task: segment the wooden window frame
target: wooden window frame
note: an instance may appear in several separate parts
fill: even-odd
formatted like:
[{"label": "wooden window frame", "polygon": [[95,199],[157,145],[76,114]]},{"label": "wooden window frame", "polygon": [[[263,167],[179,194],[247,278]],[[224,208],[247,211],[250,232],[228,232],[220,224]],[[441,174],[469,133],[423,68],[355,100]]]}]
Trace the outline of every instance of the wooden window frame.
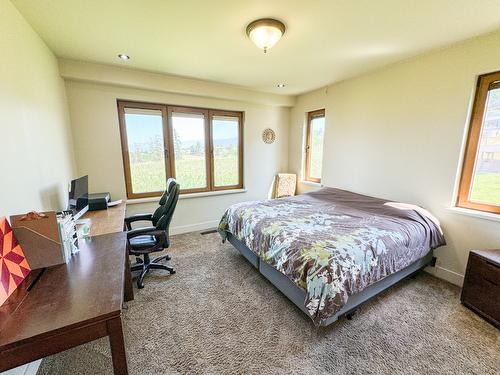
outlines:
[{"label": "wooden window frame", "polygon": [[500,206],[476,202],[469,199],[472,184],[474,176],[474,171],[477,153],[480,140],[486,103],[489,89],[492,84],[500,81],[500,72],[491,73],[479,76],[477,82],[475,95],[468,133],[463,162],[456,206],[463,208],[470,209],[492,213],[500,214]]},{"label": "wooden window frame", "polygon": [[[171,105],[165,104],[134,101],[118,99],[117,104],[124,171],[127,199],[134,199],[156,197],[161,196],[164,191],[139,193],[134,193],[133,190],[130,165],[130,159],[125,120],[125,108],[157,110],[161,111],[163,124],[163,135],[164,149],[165,171],[167,178],[175,176],[175,157],[173,137],[172,114],[176,112],[184,113],[203,114],[205,121],[205,150],[206,168],[207,186],[202,188],[186,189],[181,189],[180,194],[202,193],[205,192],[238,189],[244,188],[244,172],[243,168],[244,164],[243,155],[244,136],[243,129],[244,113],[239,111],[232,111],[186,106]],[[212,120],[214,116],[228,116],[238,118],[239,124],[238,152],[239,164],[238,184],[223,186],[215,186],[214,181],[214,156],[212,132],[213,127]]]},{"label": "wooden window frame", "polygon": [[[233,189],[243,189],[243,170],[244,166],[243,159],[243,112],[219,110],[209,110],[209,129],[210,151],[210,160],[211,176],[212,176],[210,189],[213,191],[217,191]],[[215,186],[215,171],[214,173],[215,165],[214,153],[213,138],[213,120],[212,122],[214,116],[220,116],[237,117],[239,122],[238,134],[239,138],[238,148],[239,162],[239,175],[238,177],[239,183],[235,185],[219,186]]]},{"label": "wooden window frame", "polygon": [[211,183],[210,152],[210,140],[209,142],[210,133],[208,123],[208,110],[199,108],[180,106],[167,106],[168,120],[168,140],[170,144],[171,155],[170,160],[171,176],[175,176],[175,151],[174,146],[172,116],[173,113],[193,114],[199,114],[203,115],[204,119],[205,145],[205,164],[206,182],[206,186],[201,188],[182,189],[181,185],[181,193],[186,194],[206,192],[210,191]]},{"label": "wooden window frame", "polygon": [[158,110],[162,112],[163,135],[164,150],[165,170],[165,174],[167,177],[171,175],[171,166],[168,139],[165,135],[168,134],[168,129],[167,118],[168,118],[166,106],[160,104],[136,102],[119,100],[117,102],[121,143],[126,189],[128,199],[134,199],[154,197],[163,195],[163,191],[138,193],[133,193],[130,163],[130,157],[128,147],[128,142],[125,124],[125,108]]},{"label": "wooden window frame", "polygon": [[305,150],[304,149],[305,157],[304,180],[310,182],[321,183],[321,177],[317,178],[310,176],[311,152],[310,153],[311,148],[312,136],[311,129],[312,131],[311,124],[313,119],[318,118],[325,117],[325,109],[318,109],[320,110],[311,111],[307,113],[306,139]]}]

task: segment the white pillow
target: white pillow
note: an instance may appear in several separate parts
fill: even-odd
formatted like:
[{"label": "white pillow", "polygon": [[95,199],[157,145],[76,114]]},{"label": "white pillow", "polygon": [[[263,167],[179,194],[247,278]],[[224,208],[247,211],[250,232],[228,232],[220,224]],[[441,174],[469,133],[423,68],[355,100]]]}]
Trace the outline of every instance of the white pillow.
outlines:
[{"label": "white pillow", "polygon": [[441,234],[443,234],[443,232],[440,225],[440,221],[433,215],[430,212],[423,208],[419,206],[411,204],[406,203],[394,202],[387,202],[384,204],[398,209],[407,210],[414,210],[418,212],[432,221],[438,228]]}]

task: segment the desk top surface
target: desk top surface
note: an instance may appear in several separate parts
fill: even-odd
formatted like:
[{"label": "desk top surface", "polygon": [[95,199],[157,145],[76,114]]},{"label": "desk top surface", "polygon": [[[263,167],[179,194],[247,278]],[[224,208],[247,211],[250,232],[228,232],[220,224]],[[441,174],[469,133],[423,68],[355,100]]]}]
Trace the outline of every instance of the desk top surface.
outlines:
[{"label": "desk top surface", "polygon": [[[33,285],[34,280],[41,271],[32,271],[21,289],[0,307],[0,351],[27,340],[54,333],[60,330],[84,325],[111,316],[119,316],[123,299],[126,233],[120,232],[79,240],[80,252],[73,256],[69,263],[46,268]],[[27,291],[29,284],[33,284],[31,290]]]},{"label": "desk top surface", "polygon": [[86,219],[90,219],[92,223],[90,232],[91,236],[95,236],[104,234],[120,232],[123,231],[124,220],[125,216],[126,204],[121,202],[119,205],[103,210],[91,211],[87,211],[82,218]]}]

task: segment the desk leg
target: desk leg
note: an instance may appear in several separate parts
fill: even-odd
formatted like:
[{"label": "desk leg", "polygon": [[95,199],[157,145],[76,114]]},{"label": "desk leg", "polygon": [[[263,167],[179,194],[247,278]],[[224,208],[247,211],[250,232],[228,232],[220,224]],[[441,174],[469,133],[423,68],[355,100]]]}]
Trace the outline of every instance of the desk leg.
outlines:
[{"label": "desk leg", "polygon": [[131,271],[129,254],[128,247],[126,250],[125,264],[124,291],[124,301],[127,302],[134,300],[134,296]]},{"label": "desk leg", "polygon": [[112,358],[114,373],[116,375],[128,375],[127,362],[125,348],[124,338],[122,328],[121,318],[119,317],[108,321],[107,324],[107,328],[109,336]]}]

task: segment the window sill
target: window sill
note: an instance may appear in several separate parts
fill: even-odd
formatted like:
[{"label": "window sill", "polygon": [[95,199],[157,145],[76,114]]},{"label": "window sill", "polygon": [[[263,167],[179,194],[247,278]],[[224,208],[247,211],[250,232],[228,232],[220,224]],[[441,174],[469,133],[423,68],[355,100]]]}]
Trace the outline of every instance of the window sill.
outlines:
[{"label": "window sill", "polygon": [[[179,194],[179,200],[186,199],[206,197],[225,195],[242,193],[246,193],[248,191],[244,189],[238,189],[224,190],[204,192],[199,193]],[[152,197],[148,198],[129,199],[125,202],[128,204],[136,204],[145,203],[158,202],[161,197]]]},{"label": "window sill", "polygon": [[500,222],[500,214],[493,213],[476,210],[465,208],[458,207],[454,206],[455,207],[449,207],[448,210],[455,213],[468,216],[484,219],[494,221]]},{"label": "window sill", "polygon": [[324,186],[320,183],[309,181],[308,181],[303,180],[299,182],[302,184],[308,186],[315,187],[320,188],[318,187],[322,187]]}]

